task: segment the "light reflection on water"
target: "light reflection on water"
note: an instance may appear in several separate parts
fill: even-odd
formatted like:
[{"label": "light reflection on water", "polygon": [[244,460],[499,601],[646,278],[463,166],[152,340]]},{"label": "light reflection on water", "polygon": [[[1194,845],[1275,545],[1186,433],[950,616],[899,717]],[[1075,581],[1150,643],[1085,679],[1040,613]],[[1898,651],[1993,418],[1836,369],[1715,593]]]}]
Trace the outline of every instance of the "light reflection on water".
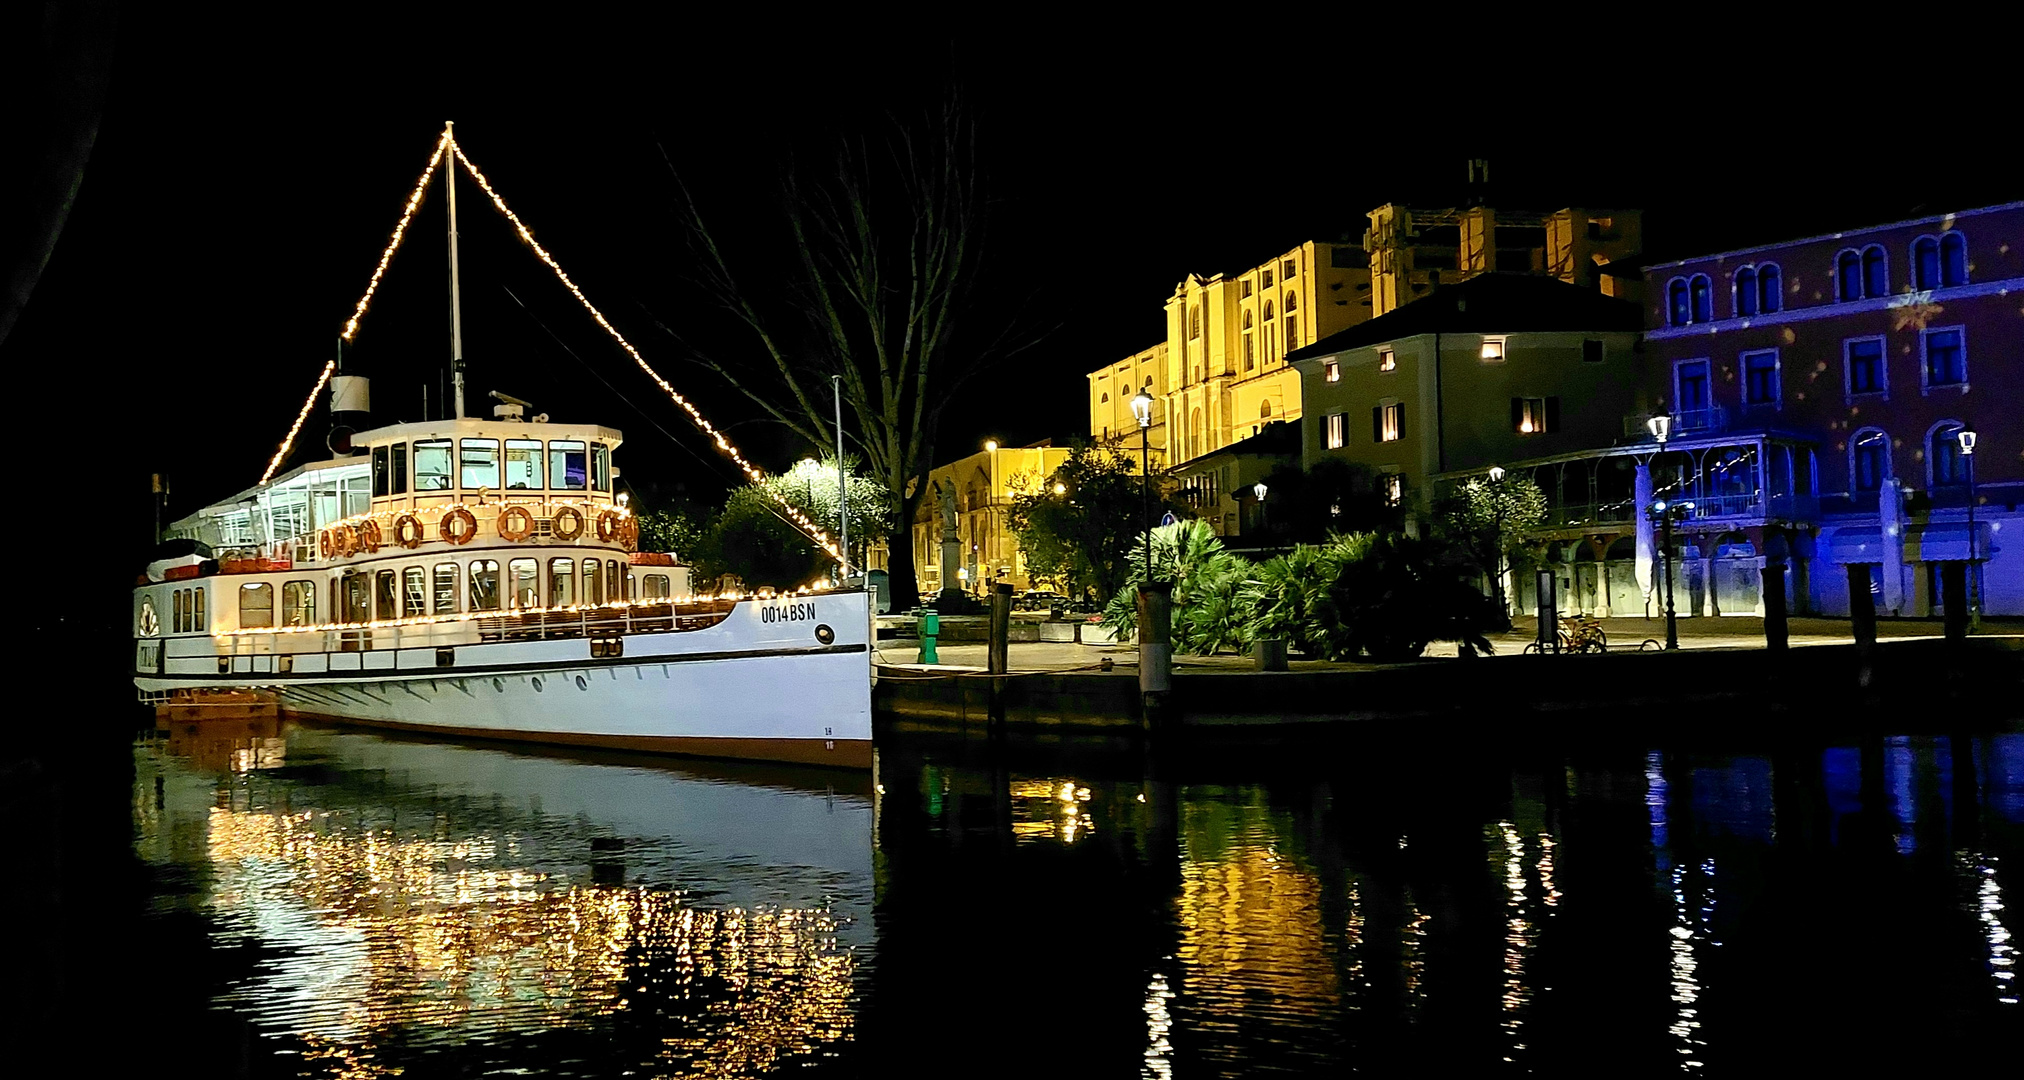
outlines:
[{"label": "light reflection on water", "polygon": [[389,1075],[433,1051],[463,1050],[473,1040],[561,1031],[595,1033],[638,1009],[659,1020],[638,1065],[700,1076],[760,1075],[789,1060],[833,1054],[852,1039],[858,963],[869,938],[870,804],[863,796],[748,784],[665,770],[617,766],[295,728],[218,756],[150,742],[136,752],[139,787],[160,797],[137,801],[137,847],[150,863],[197,868],[195,892],[161,899],[207,914],[219,945],[254,944],[266,957],[215,1002],[299,1051],[310,1074]]},{"label": "light reflection on water", "polygon": [[[1070,1046],[1089,1075],[1288,1075],[1446,1065],[1472,1072],[1609,1070],[1624,1075],[1736,1072],[1769,1039],[1797,1045],[1852,1025],[1912,1024],[1957,1057],[2018,1022],[2014,897],[2024,856],[2024,735],[1886,738],[1753,752],[1434,754],[1414,765],[1391,749],[1280,768],[1049,753],[1021,762],[970,746],[884,744],[876,779],[844,793],[813,783],[292,730],[219,748],[143,744],[135,808],[139,849],[153,865],[201,867],[191,892],[162,891],[161,905],[202,908],[219,943],[258,943],[262,958],[215,1002],[296,1047],[305,1074],[375,1076],[451,1054],[460,1063],[587,1074],[755,1075],[921,1059],[1041,1067]],[[526,1040],[557,1031],[585,1036],[532,1056]]]}]

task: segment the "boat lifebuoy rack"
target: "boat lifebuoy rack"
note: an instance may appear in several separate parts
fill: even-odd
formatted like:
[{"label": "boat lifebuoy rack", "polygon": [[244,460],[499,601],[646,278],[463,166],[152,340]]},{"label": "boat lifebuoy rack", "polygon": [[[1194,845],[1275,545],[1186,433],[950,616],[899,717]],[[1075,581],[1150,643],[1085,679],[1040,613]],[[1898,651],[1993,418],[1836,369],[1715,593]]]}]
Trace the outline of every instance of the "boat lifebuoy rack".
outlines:
[{"label": "boat lifebuoy rack", "polygon": [[376,552],[381,545],[383,537],[377,522],[369,518],[361,521],[354,527],[359,548],[368,554]]},{"label": "boat lifebuoy rack", "polygon": [[609,543],[615,540],[620,533],[621,519],[616,511],[607,510],[600,513],[596,519],[595,527],[597,541],[604,543]]},{"label": "boat lifebuoy rack", "polygon": [[582,535],[585,525],[584,515],[575,508],[566,506],[557,510],[552,518],[552,533],[555,538],[564,541],[573,541]]},{"label": "boat lifebuoy rack", "polygon": [[327,560],[335,557],[336,553],[332,530],[327,528],[320,532],[320,553],[322,558]]},{"label": "boat lifebuoy rack", "polygon": [[505,507],[498,516],[496,526],[499,534],[503,539],[514,542],[525,540],[533,531],[534,517],[525,507],[514,505]]},{"label": "boat lifebuoy rack", "polygon": [[357,551],[357,540],[352,528],[347,525],[337,525],[331,529],[334,554],[341,558],[350,556]]},{"label": "boat lifebuoy rack", "polygon": [[425,531],[418,518],[413,513],[403,513],[395,521],[393,527],[393,541],[400,547],[411,550],[418,547],[423,541]]},{"label": "boat lifebuoy rack", "polygon": [[465,507],[455,507],[445,513],[439,524],[439,532],[444,541],[454,545],[461,545],[469,542],[477,533],[477,524],[474,515]]}]

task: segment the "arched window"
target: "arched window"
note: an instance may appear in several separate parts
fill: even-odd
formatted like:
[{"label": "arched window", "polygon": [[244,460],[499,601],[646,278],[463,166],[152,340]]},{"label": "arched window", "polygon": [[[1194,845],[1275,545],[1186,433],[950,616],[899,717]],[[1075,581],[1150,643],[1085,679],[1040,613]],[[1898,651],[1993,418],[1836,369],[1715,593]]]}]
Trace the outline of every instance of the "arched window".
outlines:
[{"label": "arched window", "polygon": [[1685,279],[1675,278],[1668,283],[1668,323],[1672,326],[1679,327],[1688,325],[1691,321],[1691,313],[1688,297],[1688,287]]},{"label": "arched window", "polygon": [[1274,309],[1272,301],[1268,300],[1263,304],[1262,318],[1268,321],[1274,319]]},{"label": "arched window", "polygon": [[1100,403],[1107,403],[1109,399],[1109,394],[1106,392],[1102,394],[1100,399]]},{"label": "arched window", "polygon": [[1930,470],[1929,483],[1933,486],[1958,485],[1966,483],[1966,470],[1959,440],[1963,425],[1957,420],[1943,420],[1930,429],[1927,436],[1927,458]]},{"label": "arched window", "polygon": [[1851,249],[1840,252],[1837,257],[1836,268],[1836,277],[1838,296],[1843,302],[1862,298],[1861,256],[1855,251]]},{"label": "arched window", "polygon": [[1289,314],[1297,310],[1297,294],[1288,291],[1284,296],[1283,310]]},{"label": "arched window", "polygon": [[1939,287],[1940,272],[1939,244],[1936,238],[1929,236],[1921,236],[1914,241],[1911,248],[1913,279],[1913,288],[1920,290],[1929,290]]},{"label": "arched window", "polygon": [[1189,338],[1198,339],[1201,335],[1201,310],[1199,306],[1190,308]]},{"label": "arched window", "polygon": [[1269,399],[1261,402],[1260,413],[1261,419],[1269,419],[1272,414],[1272,404]]},{"label": "arched window", "polygon": [[1940,237],[1940,279],[1943,286],[1958,286],[1968,284],[1968,266],[1965,237],[1962,233],[1951,231]]},{"label": "arched window", "polygon": [[1252,330],[1254,325],[1253,315],[1247,310],[1242,317],[1242,329],[1246,331]]},{"label": "arched window", "polygon": [[1890,444],[1887,436],[1881,429],[1867,428],[1857,432],[1849,441],[1850,492],[1872,492],[1880,490],[1884,479],[1890,476]]},{"label": "arched window", "polygon": [[1886,297],[1889,293],[1889,274],[1885,250],[1879,245],[1870,245],[1862,251],[1862,263],[1864,296],[1872,298]]},{"label": "arched window", "polygon": [[1733,283],[1734,315],[1738,317],[1751,316],[1757,314],[1758,295],[1757,276],[1755,268],[1746,266],[1736,271]]},{"label": "arched window", "polygon": [[1782,310],[1782,272],[1776,263],[1766,263],[1757,266],[1757,277],[1759,296],[1758,310],[1762,314],[1772,314]]},{"label": "arched window", "polygon": [[1713,322],[1712,305],[1712,286],[1710,277],[1703,274],[1695,274],[1689,282],[1694,322]]}]

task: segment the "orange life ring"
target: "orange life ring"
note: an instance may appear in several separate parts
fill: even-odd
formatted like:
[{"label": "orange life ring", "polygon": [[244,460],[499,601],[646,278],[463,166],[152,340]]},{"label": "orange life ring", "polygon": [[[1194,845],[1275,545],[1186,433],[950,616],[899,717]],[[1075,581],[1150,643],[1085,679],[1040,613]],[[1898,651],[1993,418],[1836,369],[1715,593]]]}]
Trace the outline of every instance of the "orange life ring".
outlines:
[{"label": "orange life ring", "polygon": [[375,553],[381,545],[383,537],[380,528],[376,522],[370,519],[364,519],[355,528],[359,548],[367,553]]},{"label": "orange life ring", "polygon": [[557,510],[552,519],[552,527],[554,538],[565,541],[573,541],[582,535],[585,525],[584,515],[574,508],[565,506]]},{"label": "orange life ring", "polygon": [[332,530],[325,528],[320,535],[320,549],[321,557],[326,560],[335,557],[335,545],[333,539]]},{"label": "orange life ring", "polygon": [[619,532],[621,519],[615,511],[607,510],[599,513],[595,524],[597,541],[604,543],[610,543],[616,538]]},{"label": "orange life ring", "polygon": [[516,542],[526,539],[532,533],[534,522],[532,514],[522,506],[514,505],[503,509],[498,516],[496,524],[500,536],[506,540]]},{"label": "orange life ring", "polygon": [[636,517],[628,516],[622,520],[620,532],[620,544],[629,551],[637,551],[639,539],[639,525]]},{"label": "orange life ring", "polygon": [[[455,507],[444,514],[439,524],[439,531],[443,540],[454,545],[461,545],[469,542],[477,532],[476,520],[469,510],[462,507]],[[454,527],[452,524],[461,522]]]},{"label": "orange life ring", "polygon": [[340,525],[333,528],[333,543],[337,557],[348,557],[357,551],[357,539],[353,528],[348,525]]},{"label": "orange life ring", "polygon": [[394,542],[403,548],[414,549],[420,545],[424,537],[424,530],[416,516],[411,513],[403,513],[394,521],[393,532]]}]

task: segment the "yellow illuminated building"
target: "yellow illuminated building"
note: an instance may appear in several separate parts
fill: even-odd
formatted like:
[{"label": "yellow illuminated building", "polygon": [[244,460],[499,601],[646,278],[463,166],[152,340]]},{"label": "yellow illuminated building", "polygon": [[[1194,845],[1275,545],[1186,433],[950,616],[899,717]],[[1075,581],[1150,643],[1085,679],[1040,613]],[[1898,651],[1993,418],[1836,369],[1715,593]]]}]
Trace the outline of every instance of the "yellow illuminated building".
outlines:
[{"label": "yellow illuminated building", "polygon": [[[1288,354],[1414,300],[1440,286],[1492,271],[1538,274],[1630,300],[1642,278],[1606,272],[1611,263],[1639,253],[1642,243],[1640,211],[1567,208],[1551,212],[1500,210],[1476,199],[1466,206],[1425,210],[1390,203],[1368,212],[1369,228],[1358,241],[1310,241],[1236,273],[1186,277],[1165,302],[1166,341],[1089,373],[1090,436],[1137,438],[1128,400],[1143,387],[1156,397],[1151,444],[1170,451],[1173,463],[1191,461],[1258,433],[1273,421],[1298,421],[1304,413],[1299,374],[1284,363]],[[1487,182],[1487,165],[1471,162],[1471,185]]]},{"label": "yellow illuminated building", "polygon": [[957,549],[955,588],[976,595],[995,582],[1011,583],[1017,592],[1033,588],[1023,554],[1009,525],[1011,502],[1018,495],[1036,493],[1051,474],[1067,460],[1070,450],[1044,441],[1027,447],[1002,447],[990,442],[980,451],[931,470],[927,490],[918,503],[913,523],[916,570],[924,597],[951,586],[942,580],[943,490],[953,491]]}]

